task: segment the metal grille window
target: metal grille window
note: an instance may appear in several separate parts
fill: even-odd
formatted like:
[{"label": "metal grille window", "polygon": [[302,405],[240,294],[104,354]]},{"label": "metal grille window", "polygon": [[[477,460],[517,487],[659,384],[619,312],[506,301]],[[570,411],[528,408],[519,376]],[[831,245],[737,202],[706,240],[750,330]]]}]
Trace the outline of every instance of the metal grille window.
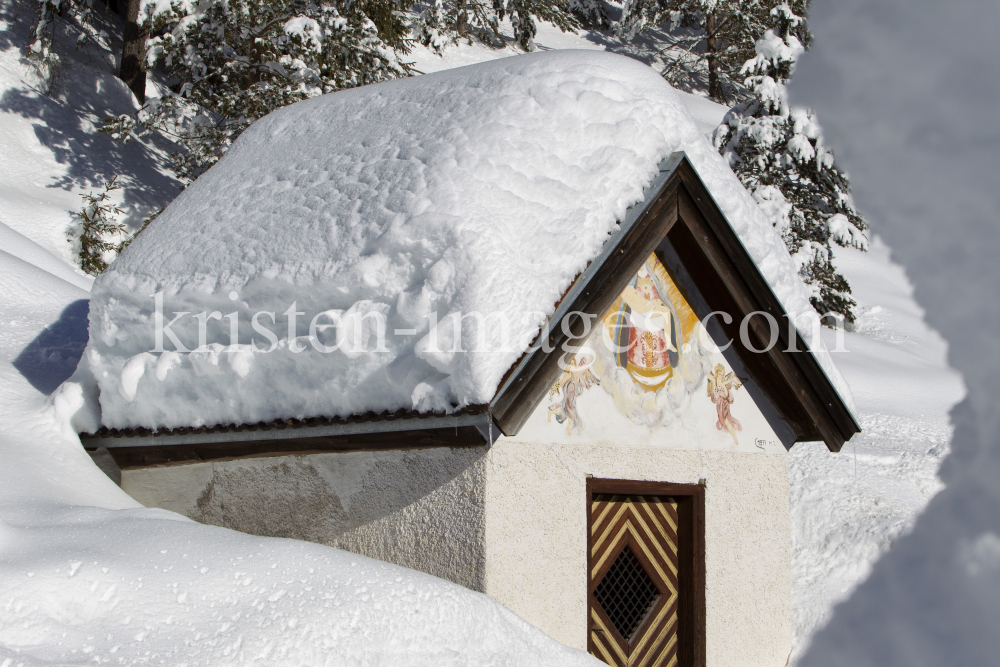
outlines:
[{"label": "metal grille window", "polygon": [[622,638],[629,641],[661,594],[628,545],[621,552],[600,583],[594,590],[595,597]]}]

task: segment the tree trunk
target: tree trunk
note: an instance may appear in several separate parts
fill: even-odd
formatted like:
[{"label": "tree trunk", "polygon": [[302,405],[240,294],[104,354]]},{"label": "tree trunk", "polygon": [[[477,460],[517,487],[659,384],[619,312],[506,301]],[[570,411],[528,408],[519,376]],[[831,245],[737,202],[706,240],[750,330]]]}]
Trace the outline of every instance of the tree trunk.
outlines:
[{"label": "tree trunk", "polygon": [[716,28],[716,16],[714,12],[709,12],[706,18],[706,31],[707,35],[706,46],[706,51],[709,74],[708,96],[715,101],[725,103],[726,101],[723,95],[719,74],[718,51],[718,40],[715,34]]},{"label": "tree trunk", "polygon": [[125,82],[132,91],[141,106],[145,101],[145,93],[146,73],[142,66],[145,52],[145,35],[141,34],[138,22],[138,17],[141,0],[118,0],[122,2],[127,2],[123,40],[123,49],[119,74],[119,78]]}]

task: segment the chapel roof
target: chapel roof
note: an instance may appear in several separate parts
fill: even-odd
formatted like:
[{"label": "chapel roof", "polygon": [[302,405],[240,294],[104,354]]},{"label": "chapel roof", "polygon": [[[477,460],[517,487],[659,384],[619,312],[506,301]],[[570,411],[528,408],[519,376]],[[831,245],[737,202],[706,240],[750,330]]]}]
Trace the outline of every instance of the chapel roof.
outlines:
[{"label": "chapel roof", "polygon": [[[426,414],[488,404],[575,280],[605,251],[631,206],[643,201],[664,160],[682,150],[782,307],[792,317],[812,311],[807,294],[779,235],[697,126],[674,90],[655,71],[631,59],[602,52],[558,51],[521,56],[324,95],[279,110],[251,125],[219,163],[184,191],[96,282],[91,295],[91,338],[85,358],[100,386],[102,425],[112,429],[180,428],[407,411]],[[349,321],[384,319],[388,333],[381,351],[304,355],[290,351],[308,343],[308,322],[330,310]],[[494,327],[464,327],[462,350],[448,355],[427,344],[428,336],[447,337],[454,317],[476,312],[504,317],[510,328],[502,338]],[[171,330],[194,350],[151,354],[154,294],[159,294],[166,323],[184,311]],[[274,312],[275,349],[265,354],[250,347],[252,316]],[[231,350],[228,320],[206,320],[201,342],[195,313],[237,313],[240,347]],[[812,352],[848,405],[849,391],[821,345]],[[300,312],[296,340],[285,330],[284,312]]]}]

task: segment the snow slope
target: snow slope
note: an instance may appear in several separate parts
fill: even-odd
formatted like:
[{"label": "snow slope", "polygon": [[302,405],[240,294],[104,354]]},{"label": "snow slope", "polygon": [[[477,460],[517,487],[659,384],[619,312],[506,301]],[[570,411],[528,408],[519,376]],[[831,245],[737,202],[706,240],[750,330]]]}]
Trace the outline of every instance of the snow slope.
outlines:
[{"label": "snow slope", "polygon": [[[123,209],[122,221],[134,228],[146,215],[170,201],[180,191],[180,183],[169,174],[167,156],[171,144],[161,139],[122,146],[97,130],[103,117],[132,112],[136,108],[129,89],[113,75],[114,63],[108,61],[109,40],[89,41],[77,46],[78,29],[60,20],[57,40],[61,63],[47,73],[22,59],[19,49],[26,39],[34,11],[33,3],[4,0],[0,5],[0,20],[5,25],[0,40],[0,146],[0,199],[4,204],[0,212],[0,223],[31,239],[49,253],[74,267],[75,246],[68,242],[76,222],[69,215],[82,207],[80,194],[103,191],[102,183],[116,176],[124,189],[113,194],[113,201]],[[111,31],[109,17],[98,23]],[[0,240],[4,245],[11,242],[6,234]]]},{"label": "snow slope", "polygon": [[[100,472],[82,448],[69,419],[83,401],[77,384],[67,384],[48,396],[73,370],[86,342],[89,279],[71,267],[64,234],[79,191],[90,184],[70,182],[76,157],[61,159],[59,150],[37,139],[40,133],[18,113],[0,114],[0,137],[25,150],[14,160],[0,162],[3,178],[21,188],[8,200],[9,190],[0,193],[1,211],[19,211],[15,221],[0,226],[0,481],[0,662],[4,667],[89,664],[236,665],[595,665],[593,658],[561,646],[485,596],[429,576],[321,546],[287,540],[252,537],[195,523],[170,512],[141,508]],[[0,25],[0,100],[34,100],[32,72],[18,59],[17,43],[7,39],[19,26]],[[53,127],[84,126],[86,118],[78,118],[71,87],[62,103],[47,98],[34,101],[47,109],[44,121]],[[79,68],[74,83],[84,89],[116,86],[98,69]],[[148,154],[138,168],[155,172],[157,156]],[[111,146],[100,160],[118,160]],[[65,183],[50,195],[46,188],[53,182]],[[3,6],[5,18],[11,20],[10,5]]]},{"label": "snow slope", "polygon": [[873,567],[872,573],[834,613],[799,664],[811,666],[997,665],[1000,644],[997,622],[1000,609],[1000,321],[996,293],[1000,280],[1000,224],[1000,175],[995,164],[1000,144],[995,115],[1000,99],[996,62],[1000,53],[994,30],[1000,22],[1000,4],[987,0],[963,0],[942,5],[927,1],[824,0],[813,3],[814,50],[804,57],[792,86],[793,98],[816,106],[833,144],[854,178],[856,200],[910,275],[927,320],[949,341],[948,361],[962,373],[969,395],[950,412],[954,428],[950,451],[940,470],[945,487],[927,506],[908,532]]}]

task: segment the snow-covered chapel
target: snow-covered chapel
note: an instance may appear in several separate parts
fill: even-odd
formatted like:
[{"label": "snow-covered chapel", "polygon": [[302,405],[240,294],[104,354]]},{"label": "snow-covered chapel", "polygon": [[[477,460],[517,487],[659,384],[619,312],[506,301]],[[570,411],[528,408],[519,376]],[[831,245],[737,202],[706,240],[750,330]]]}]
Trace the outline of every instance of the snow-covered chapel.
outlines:
[{"label": "snow-covered chapel", "polygon": [[782,240],[662,78],[640,62],[603,52],[561,51],[526,55],[317,97],[276,111],[247,129],[223,159],[176,199],[93,285],[89,342],[80,370],[97,380],[92,415],[77,422],[87,448],[106,447],[122,470],[122,488],[142,503],[250,533],[315,541],[441,576],[496,599],[551,636],[614,665],[785,666],[791,647],[790,529],[787,451],[796,441],[821,440],[836,451],[858,430],[848,390],[817,335],[807,294]]}]

